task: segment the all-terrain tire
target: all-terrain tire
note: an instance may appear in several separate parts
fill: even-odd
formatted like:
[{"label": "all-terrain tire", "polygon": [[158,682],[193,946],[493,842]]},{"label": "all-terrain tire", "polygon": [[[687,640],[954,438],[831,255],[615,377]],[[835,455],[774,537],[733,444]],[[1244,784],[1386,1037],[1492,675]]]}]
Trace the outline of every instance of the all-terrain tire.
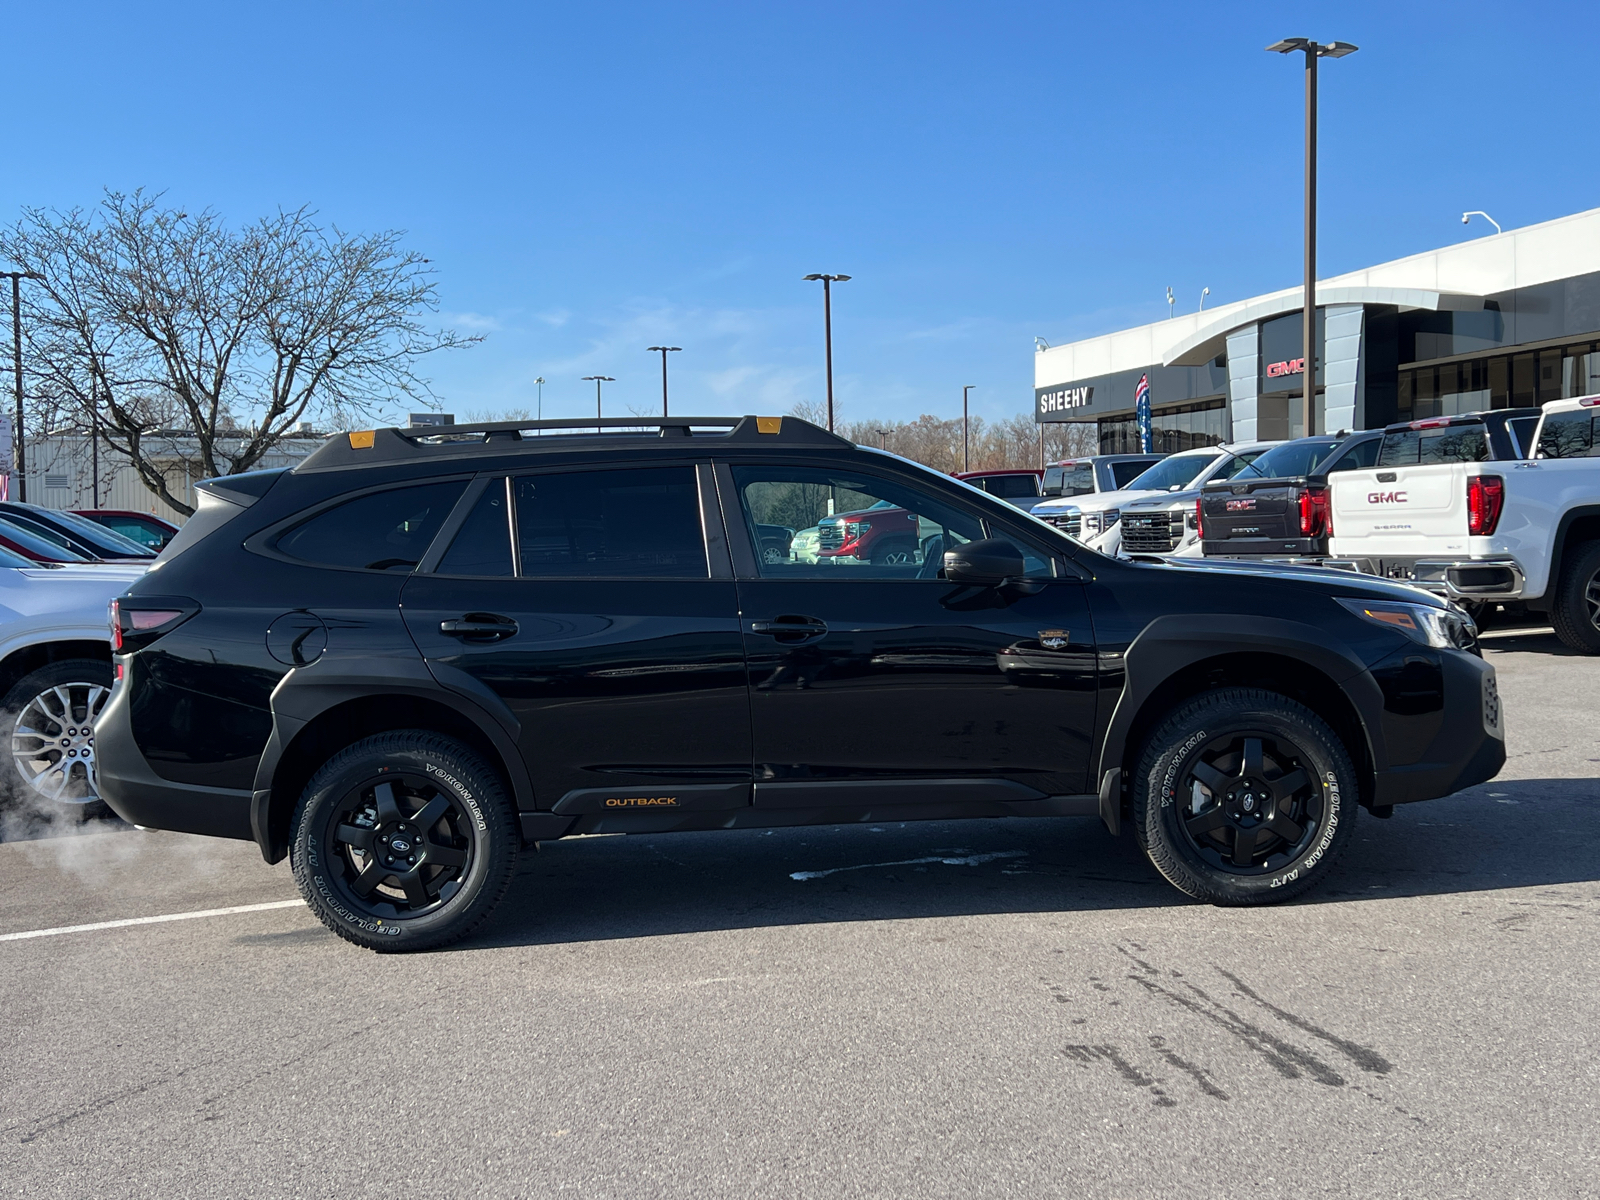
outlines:
[{"label": "all-terrain tire", "polygon": [[0,700],[0,746],[5,755],[0,801],[6,808],[48,821],[69,818],[79,820],[111,815],[110,811],[98,797],[93,774],[93,720],[108,699],[113,683],[113,665],[105,659],[75,658],[49,663],[18,680]]},{"label": "all-terrain tire", "polygon": [[426,730],[404,730],[371,736],[340,751],[317,771],[305,788],[294,813],[290,851],[293,874],[306,902],[329,929],[351,942],[383,953],[441,948],[468,935],[485,920],[504,895],[514,872],[521,841],[513,807],[497,774],[478,754],[457,740]]},{"label": "all-terrain tire", "polygon": [[1564,564],[1558,585],[1553,597],[1551,621],[1558,638],[1571,649],[1588,654],[1600,654],[1600,541],[1585,545]]},{"label": "all-terrain tire", "polygon": [[1213,904],[1243,906],[1282,902],[1318,886],[1351,839],[1359,787],[1350,755],[1332,729],[1309,708],[1285,696],[1255,688],[1223,688],[1190,698],[1171,711],[1150,735],[1141,754],[1133,788],[1133,822],[1138,843],[1160,873],[1186,894]]}]

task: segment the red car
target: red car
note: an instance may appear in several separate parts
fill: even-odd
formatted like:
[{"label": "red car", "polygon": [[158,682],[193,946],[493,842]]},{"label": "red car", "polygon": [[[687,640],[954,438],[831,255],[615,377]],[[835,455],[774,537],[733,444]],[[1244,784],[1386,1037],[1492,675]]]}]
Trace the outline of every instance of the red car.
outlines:
[{"label": "red car", "polygon": [[80,515],[155,551],[160,551],[179,532],[179,526],[152,514],[131,510],[74,510]]},{"label": "red car", "polygon": [[1027,511],[1043,499],[1041,484],[1044,474],[1044,469],[992,469],[952,473],[959,479]]}]

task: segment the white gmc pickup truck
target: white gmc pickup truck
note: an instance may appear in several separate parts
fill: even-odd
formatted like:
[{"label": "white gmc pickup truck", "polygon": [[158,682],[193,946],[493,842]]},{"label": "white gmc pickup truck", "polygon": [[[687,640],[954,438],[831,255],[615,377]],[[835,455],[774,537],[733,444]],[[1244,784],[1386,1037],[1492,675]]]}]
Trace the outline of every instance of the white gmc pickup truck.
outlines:
[{"label": "white gmc pickup truck", "polygon": [[1330,479],[1332,527],[1327,564],[1411,582],[1468,605],[1520,601],[1534,612],[1548,613],[1559,638],[1572,649],[1600,655],[1600,395],[1547,403],[1529,440],[1532,457],[1497,460],[1481,416],[1443,417],[1388,428],[1376,467],[1346,471]]}]

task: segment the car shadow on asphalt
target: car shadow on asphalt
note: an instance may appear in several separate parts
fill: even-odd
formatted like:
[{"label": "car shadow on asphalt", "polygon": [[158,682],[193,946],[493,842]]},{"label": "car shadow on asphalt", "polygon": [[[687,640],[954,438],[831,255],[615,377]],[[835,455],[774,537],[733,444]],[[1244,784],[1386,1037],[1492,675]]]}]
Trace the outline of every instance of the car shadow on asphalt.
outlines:
[{"label": "car shadow on asphalt", "polygon": [[[1163,908],[1195,903],[1170,886],[1142,856],[1129,832],[1114,840],[1094,818],[1056,818],[862,824],[775,830],[575,838],[552,843],[526,855],[512,888],[491,922],[459,949],[583,942],[770,926],[1008,914]],[[1323,887],[1299,903],[1312,905],[1600,880],[1600,779],[1536,779],[1492,782],[1451,797],[1398,809],[1386,822],[1361,813],[1352,844]]]}]

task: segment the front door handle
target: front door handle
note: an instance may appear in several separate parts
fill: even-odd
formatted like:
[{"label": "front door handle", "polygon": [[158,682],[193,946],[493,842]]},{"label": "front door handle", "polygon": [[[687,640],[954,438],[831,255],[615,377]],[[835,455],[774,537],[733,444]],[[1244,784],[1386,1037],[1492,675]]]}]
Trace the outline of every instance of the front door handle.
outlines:
[{"label": "front door handle", "polygon": [[773,620],[758,620],[750,622],[750,628],[753,633],[769,635],[784,641],[799,641],[812,639],[826,634],[828,630],[826,623],[816,618],[801,616],[781,616]]},{"label": "front door handle", "polygon": [[472,641],[498,641],[514,636],[519,628],[515,620],[494,614],[470,613],[459,619],[442,620],[439,627],[442,634]]}]

